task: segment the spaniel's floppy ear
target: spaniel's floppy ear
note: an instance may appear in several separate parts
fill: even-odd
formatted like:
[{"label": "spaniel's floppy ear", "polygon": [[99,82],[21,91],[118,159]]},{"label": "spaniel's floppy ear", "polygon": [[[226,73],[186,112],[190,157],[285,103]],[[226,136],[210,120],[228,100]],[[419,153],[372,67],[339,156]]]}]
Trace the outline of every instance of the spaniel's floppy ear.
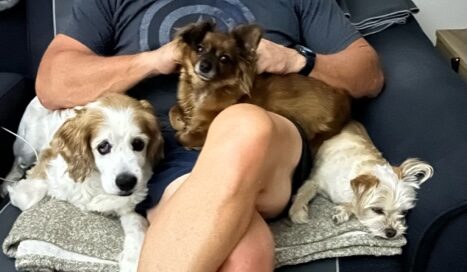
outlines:
[{"label": "spaniel's floppy ear", "polygon": [[62,156],[69,166],[67,170],[70,177],[77,181],[83,181],[91,172],[94,168],[95,164],[90,143],[93,135],[97,132],[97,128],[102,121],[102,116],[95,112],[91,112],[86,109],[77,110],[76,116],[68,120],[57,130],[51,143],[51,147]]},{"label": "spaniel's floppy ear", "polygon": [[137,117],[137,121],[142,128],[149,137],[149,141],[147,149],[147,157],[153,165],[157,164],[164,156],[164,143],[159,122],[155,114],[155,109],[149,101],[145,100],[140,100],[139,102],[143,109],[144,109],[145,113]]},{"label": "spaniel's floppy ear", "polygon": [[207,33],[213,31],[215,28],[215,23],[212,21],[203,21],[201,22],[193,23],[186,26],[181,29],[177,32],[176,37],[178,37],[184,42],[190,46],[195,48],[198,44],[202,42],[204,38]]},{"label": "spaniel's floppy ear", "polygon": [[403,162],[400,166],[401,172],[401,178],[403,182],[408,182],[412,185],[417,188],[424,182],[433,176],[433,171],[434,173],[433,167],[426,162],[422,161],[417,158],[409,158]]},{"label": "spaniel's floppy ear", "polygon": [[262,29],[258,25],[251,24],[247,25],[241,25],[233,29],[231,33],[237,42],[237,46],[243,50],[246,54],[250,54],[255,53],[256,50],[262,37]]},{"label": "spaniel's floppy ear", "polygon": [[154,130],[153,136],[150,140],[147,152],[147,157],[150,158],[152,165],[155,165],[159,163],[164,157],[164,142],[160,129],[158,122]]},{"label": "spaniel's floppy ear", "polygon": [[358,201],[359,200],[363,197],[363,196],[374,188],[379,185],[379,179],[376,177],[372,175],[360,175],[351,180],[351,187]]}]

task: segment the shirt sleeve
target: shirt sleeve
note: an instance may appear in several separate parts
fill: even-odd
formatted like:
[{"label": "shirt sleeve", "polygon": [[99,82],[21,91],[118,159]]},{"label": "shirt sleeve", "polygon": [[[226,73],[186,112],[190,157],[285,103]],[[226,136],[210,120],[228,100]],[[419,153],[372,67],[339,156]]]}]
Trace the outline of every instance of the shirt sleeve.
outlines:
[{"label": "shirt sleeve", "polygon": [[73,3],[72,13],[67,25],[61,33],[71,37],[77,40],[85,45],[98,55],[111,55],[113,50],[114,36],[113,16],[115,7],[115,1],[111,0],[78,0]]},{"label": "shirt sleeve", "polygon": [[304,45],[318,53],[328,54],[338,52],[344,49],[354,41],[361,37],[360,33],[354,28],[345,16],[335,0],[298,0],[296,3],[296,10],[300,19],[300,24],[302,36],[301,39]]}]

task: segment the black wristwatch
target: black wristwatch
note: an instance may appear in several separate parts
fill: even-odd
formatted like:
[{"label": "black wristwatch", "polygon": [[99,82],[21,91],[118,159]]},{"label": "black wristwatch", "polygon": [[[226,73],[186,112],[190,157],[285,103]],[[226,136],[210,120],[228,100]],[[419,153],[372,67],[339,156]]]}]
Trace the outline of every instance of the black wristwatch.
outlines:
[{"label": "black wristwatch", "polygon": [[295,45],[294,47],[297,52],[305,57],[306,61],[305,65],[298,73],[305,76],[308,76],[314,67],[315,63],[316,55],[312,50],[304,46],[300,45]]}]

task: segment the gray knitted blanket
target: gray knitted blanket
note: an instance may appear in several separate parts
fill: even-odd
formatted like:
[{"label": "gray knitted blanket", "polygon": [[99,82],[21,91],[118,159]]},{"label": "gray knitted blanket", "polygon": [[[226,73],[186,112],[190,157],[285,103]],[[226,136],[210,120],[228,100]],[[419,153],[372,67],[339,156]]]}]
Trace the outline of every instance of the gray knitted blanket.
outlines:
[{"label": "gray knitted blanket", "polygon": [[104,271],[119,272],[118,258],[123,246],[123,232],[118,218],[112,218],[93,213],[84,212],[69,203],[57,200],[44,199],[34,207],[20,214],[3,244],[3,252],[8,256],[16,259],[15,265],[18,271],[44,272],[61,271],[86,271],[93,272]]},{"label": "gray knitted blanket", "polygon": [[[3,244],[3,250],[6,255],[16,259],[16,268],[20,271],[118,271],[118,261],[123,243],[123,232],[118,219],[107,217],[93,213],[86,213],[65,202],[47,199],[20,215]],[[324,198],[318,197],[311,204],[310,210],[311,220],[309,224],[303,225],[292,224],[287,218],[270,224],[274,234],[276,243],[276,266],[296,264],[324,258],[357,255],[393,255],[401,253],[401,248],[406,242],[404,238],[389,240],[380,239],[371,237],[357,221],[353,220],[338,226],[334,225],[331,219],[333,204]]]},{"label": "gray knitted blanket", "polygon": [[311,220],[308,224],[294,224],[288,219],[283,219],[277,222],[270,224],[274,237],[276,245],[276,267],[303,263],[318,259],[359,255],[372,255],[376,256],[391,255],[397,255],[402,253],[401,247],[406,244],[406,239],[402,237],[390,240],[374,237],[368,233],[364,226],[359,223],[355,218],[340,225],[335,225],[331,219],[334,211],[334,204],[322,197],[318,196],[311,203],[309,209],[309,216]]}]

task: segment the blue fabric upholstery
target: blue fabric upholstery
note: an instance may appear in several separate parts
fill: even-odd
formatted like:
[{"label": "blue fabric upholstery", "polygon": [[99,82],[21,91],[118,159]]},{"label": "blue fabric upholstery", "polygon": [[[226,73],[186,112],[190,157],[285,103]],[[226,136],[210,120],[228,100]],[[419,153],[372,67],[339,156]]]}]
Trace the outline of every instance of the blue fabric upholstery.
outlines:
[{"label": "blue fabric upholstery", "polygon": [[0,72],[6,72],[26,74],[28,67],[26,23],[25,18],[25,5],[24,1],[22,1],[10,9],[0,12]]},{"label": "blue fabric upholstery", "polygon": [[[360,115],[376,145],[382,150],[384,155],[393,163],[400,163],[408,156],[420,157],[432,164],[435,170],[434,177],[421,186],[419,193],[417,206],[408,216],[409,229],[407,233],[408,243],[404,249],[403,258],[404,268],[411,271],[424,271],[436,241],[451,220],[459,216],[467,216],[467,169],[465,165],[467,158],[467,85],[449,67],[422,32],[413,19],[408,25],[389,29],[382,33],[367,38],[380,54],[386,78],[386,87],[381,96],[361,109]],[[439,252],[436,260],[431,257],[431,262],[443,263],[442,267],[448,267],[448,252]],[[464,243],[463,254],[455,257],[460,260],[466,258],[467,244]],[[457,236],[445,237],[450,241],[457,240]]]}]

